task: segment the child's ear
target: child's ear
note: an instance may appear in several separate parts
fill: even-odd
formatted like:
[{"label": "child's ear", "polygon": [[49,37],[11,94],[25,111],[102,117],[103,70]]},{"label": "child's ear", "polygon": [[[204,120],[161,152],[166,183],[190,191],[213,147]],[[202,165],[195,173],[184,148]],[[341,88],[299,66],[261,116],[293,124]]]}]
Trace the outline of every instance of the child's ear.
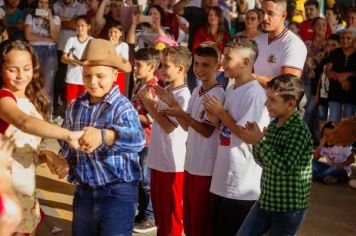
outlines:
[{"label": "child's ear", "polygon": [[250,59],[246,57],[244,58],[243,58],[242,62],[244,63],[242,63],[244,67],[248,67],[250,64]]},{"label": "child's ear", "polygon": [[295,110],[297,107],[297,101],[293,99],[292,99],[288,101],[288,106],[290,109]]},{"label": "child's ear", "polygon": [[178,69],[179,73],[181,73],[185,74],[185,67],[183,66],[179,66],[179,71]]}]

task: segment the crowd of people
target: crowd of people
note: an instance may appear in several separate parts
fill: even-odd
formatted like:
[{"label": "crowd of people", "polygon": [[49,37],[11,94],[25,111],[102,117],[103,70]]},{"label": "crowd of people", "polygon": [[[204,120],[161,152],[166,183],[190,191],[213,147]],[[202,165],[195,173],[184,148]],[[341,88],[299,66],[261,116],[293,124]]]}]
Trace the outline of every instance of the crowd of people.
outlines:
[{"label": "crowd of people", "polygon": [[[279,0],[151,0],[147,1],[77,0],[5,0],[0,11],[0,235],[33,235],[44,216],[36,195],[36,165],[46,163],[52,174],[65,179],[74,185],[72,235],[128,235],[156,230],[159,236],[199,235],[234,236],[262,235],[267,232],[271,235],[295,235],[307,213],[312,180],[326,184],[349,182],[351,166],[355,161],[352,146],[356,139],[356,12],[355,1]],[[43,145],[43,139],[57,139],[61,148],[57,154]],[[356,188],[356,180],[350,180],[350,186]]]}]

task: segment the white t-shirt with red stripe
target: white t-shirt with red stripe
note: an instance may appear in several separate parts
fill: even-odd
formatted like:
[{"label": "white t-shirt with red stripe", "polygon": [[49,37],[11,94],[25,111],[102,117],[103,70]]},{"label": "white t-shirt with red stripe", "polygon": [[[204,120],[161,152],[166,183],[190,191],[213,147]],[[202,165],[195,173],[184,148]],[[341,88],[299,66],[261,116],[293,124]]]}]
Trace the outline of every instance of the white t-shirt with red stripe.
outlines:
[{"label": "white t-shirt with red stripe", "polygon": [[290,31],[286,28],[280,35],[275,38],[271,40],[268,39],[268,34],[266,33],[259,35],[255,40],[258,46],[259,54],[256,61],[254,65],[254,70],[255,74],[273,78],[281,74],[281,68],[284,67],[296,68],[302,71],[305,63],[307,52],[306,46],[302,40],[296,35]]},{"label": "white t-shirt with red stripe", "polygon": [[[149,168],[150,168],[164,172],[183,172],[186,152],[186,142],[188,133],[180,126],[175,118],[169,116],[169,120],[177,127],[170,133],[167,133],[157,122],[153,121],[152,125],[150,145],[148,152],[148,164]],[[175,98],[183,109],[183,111],[187,109],[190,97],[190,93],[188,88],[185,84],[172,90],[174,98]],[[158,111],[164,109],[169,108],[167,104],[159,100],[158,101],[156,107]]]},{"label": "white t-shirt with red stripe", "polygon": [[[218,147],[217,155],[214,168],[210,190],[213,193],[226,198],[241,200],[257,200],[260,193],[260,178],[262,171],[261,167],[255,162],[252,153],[252,146],[245,143],[222,124],[222,128],[220,131],[220,143]],[[266,95],[264,90],[258,82],[255,80],[235,88],[232,86],[227,89],[224,108],[236,122],[236,124],[243,126],[249,121],[251,122],[256,121],[261,130],[269,125],[270,119],[267,109],[264,104],[266,100]]]},{"label": "white t-shirt with red stripe", "polygon": [[[188,132],[187,146],[187,150],[185,164],[185,170],[191,174],[195,175],[204,176],[212,176],[214,166],[219,142],[219,132],[216,128],[210,137],[206,138],[193,129],[194,128],[189,127]],[[205,112],[204,105],[204,99],[206,94],[218,97],[223,104],[225,100],[225,92],[219,84],[207,90],[205,92],[201,86],[194,89],[192,96],[189,101],[187,112],[191,115],[191,117],[200,122],[204,122],[208,124],[213,126],[211,121]]]}]

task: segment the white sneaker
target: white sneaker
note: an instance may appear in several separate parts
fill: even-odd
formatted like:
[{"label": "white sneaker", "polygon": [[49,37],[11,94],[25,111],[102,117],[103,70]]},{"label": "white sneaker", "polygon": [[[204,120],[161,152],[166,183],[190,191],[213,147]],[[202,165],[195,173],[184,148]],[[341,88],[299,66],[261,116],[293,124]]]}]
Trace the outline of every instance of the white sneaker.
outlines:
[{"label": "white sneaker", "polygon": [[353,188],[356,189],[356,179],[351,180],[349,181],[349,185]]}]

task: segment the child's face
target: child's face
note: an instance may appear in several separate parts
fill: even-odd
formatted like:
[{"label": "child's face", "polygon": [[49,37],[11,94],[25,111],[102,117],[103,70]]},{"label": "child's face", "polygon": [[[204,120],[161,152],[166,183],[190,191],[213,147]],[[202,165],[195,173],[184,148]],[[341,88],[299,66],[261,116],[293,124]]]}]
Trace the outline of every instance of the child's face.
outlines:
[{"label": "child's face", "polygon": [[79,19],[76,23],[76,30],[77,34],[82,36],[84,35],[88,35],[89,29],[90,31],[91,26],[84,21],[85,20]]},{"label": "child's face", "polygon": [[150,76],[153,76],[154,68],[153,64],[150,64],[145,61],[139,60],[135,60],[134,67],[134,73],[136,78],[138,79],[142,79],[146,78]]},{"label": "child's face", "polygon": [[184,71],[181,71],[185,68],[178,66],[174,65],[170,59],[170,57],[168,56],[163,56],[162,60],[161,61],[161,69],[160,69],[165,80],[165,82],[169,83],[174,81],[177,78],[176,75],[180,74],[183,72],[184,74]]},{"label": "child's face", "polygon": [[328,41],[327,39],[326,50],[328,53],[329,53],[335,49],[339,47],[339,43],[338,41],[329,39]]},{"label": "child's face", "polygon": [[13,92],[19,92],[24,94],[27,86],[31,81],[33,76],[33,67],[31,54],[27,51],[22,51],[14,49],[7,53],[6,57],[7,57],[4,63],[1,68],[1,73],[4,86],[8,89]]},{"label": "child's face", "polygon": [[241,73],[241,69],[243,65],[243,59],[239,54],[236,49],[225,47],[224,50],[224,56],[222,61],[222,65],[224,70],[224,76],[227,78],[235,78],[239,77],[240,73]]},{"label": "child's face", "polygon": [[87,90],[90,95],[90,100],[95,103],[100,101],[110,92],[117,77],[117,70],[111,67],[105,66],[83,66],[83,81],[85,86]]},{"label": "child's face", "polygon": [[295,109],[294,101],[293,100],[285,101],[284,100],[278,93],[268,88],[266,90],[267,99],[265,104],[269,113],[270,116],[276,118],[285,116],[285,115],[290,113],[290,111]]},{"label": "child's face", "polygon": [[[325,139],[333,130],[329,128],[325,128],[323,132],[323,137],[321,137]],[[332,143],[329,143],[327,139],[326,140],[325,144],[330,145],[332,145]]]},{"label": "child's face", "polygon": [[118,29],[114,27],[112,28],[110,28],[108,34],[109,34],[109,38],[112,43],[117,44],[119,43],[122,36],[122,32]]},{"label": "child's face", "polygon": [[216,73],[218,69],[218,64],[215,58],[207,56],[208,57],[199,56],[194,54],[193,70],[198,80],[204,81],[211,80],[216,80]]}]

